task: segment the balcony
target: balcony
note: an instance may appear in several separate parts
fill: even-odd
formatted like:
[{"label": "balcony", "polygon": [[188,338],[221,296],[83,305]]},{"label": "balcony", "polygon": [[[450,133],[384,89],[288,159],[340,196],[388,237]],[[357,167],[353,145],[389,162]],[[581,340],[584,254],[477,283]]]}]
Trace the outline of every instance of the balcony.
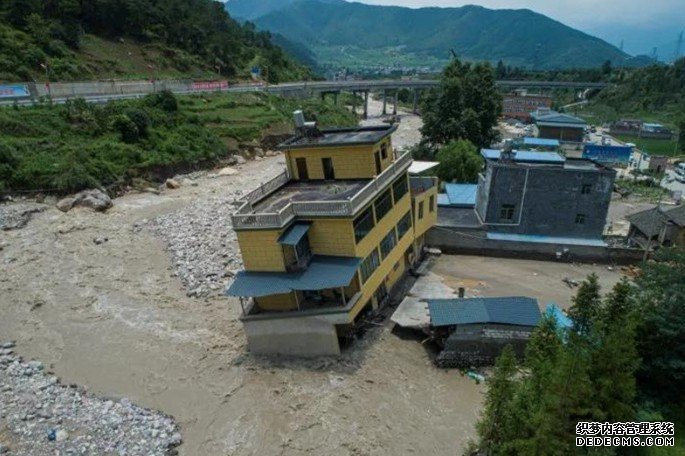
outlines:
[{"label": "balcony", "polygon": [[410,179],[410,186],[412,195],[418,195],[434,188],[438,186],[438,177],[415,177],[411,176]]},{"label": "balcony", "polygon": [[412,161],[411,154],[407,152],[399,157],[391,165],[375,178],[371,180],[344,180],[313,182],[292,181],[286,171],[243,197],[244,203],[231,218],[234,229],[242,229],[279,228],[284,226],[296,217],[329,216],[352,216],[367,204],[386,186],[406,171]]},{"label": "balcony", "polygon": [[318,299],[314,298],[306,299],[299,303],[299,310],[283,311],[276,311],[260,309],[254,299],[245,300],[243,304],[243,314],[240,319],[244,321],[257,320],[299,318],[310,316],[328,316],[334,322],[339,323],[343,323],[347,322],[347,313],[358,303],[362,295],[361,291],[354,294],[343,301],[341,295],[340,299]]}]

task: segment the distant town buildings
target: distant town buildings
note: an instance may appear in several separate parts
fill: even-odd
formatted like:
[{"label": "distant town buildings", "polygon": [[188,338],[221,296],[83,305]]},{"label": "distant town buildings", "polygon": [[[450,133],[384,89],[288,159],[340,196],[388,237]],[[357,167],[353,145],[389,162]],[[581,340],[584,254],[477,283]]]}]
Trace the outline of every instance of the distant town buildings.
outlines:
[{"label": "distant town buildings", "polygon": [[340,353],[339,338],[351,333],[363,314],[383,306],[406,274],[420,259],[426,232],[437,220],[437,178],[428,176],[409,177],[408,169],[412,162],[410,153],[399,154],[392,146],[391,135],[397,128],[393,126],[364,127],[320,131],[297,112],[298,134],[279,146],[284,152],[287,171],[248,194],[232,220],[242,254],[245,270],[238,273],[226,294],[240,298],[243,309],[243,321],[250,351],[257,353],[277,353],[304,356],[332,355]]},{"label": "distant town buildings", "polygon": [[539,138],[555,139],[564,142],[570,142],[579,143],[583,142],[587,125],[585,121],[579,118],[566,114],[556,112],[542,107],[530,115],[537,127]]},{"label": "distant town buildings", "polygon": [[664,139],[668,140],[672,139],[674,134],[673,131],[661,124],[655,123],[646,123],[638,119],[623,119],[613,123],[610,127],[610,134],[648,138],[655,139]]},{"label": "distant town buildings", "polygon": [[503,116],[506,118],[513,118],[525,122],[530,122],[532,119],[531,114],[541,108],[552,108],[552,98],[550,97],[538,94],[528,94],[526,90],[522,89],[505,95],[503,98]]}]

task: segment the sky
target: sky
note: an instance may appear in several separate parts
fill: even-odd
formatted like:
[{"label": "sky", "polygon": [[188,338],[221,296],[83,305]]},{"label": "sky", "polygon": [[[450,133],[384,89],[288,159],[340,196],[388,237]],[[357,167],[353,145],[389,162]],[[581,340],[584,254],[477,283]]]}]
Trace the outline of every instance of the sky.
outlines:
[{"label": "sky", "polygon": [[654,46],[659,48],[658,53],[674,53],[678,32],[685,29],[685,0],[506,0],[473,0],[469,1],[455,0],[355,0],[370,4],[415,7],[436,6],[451,7],[475,4],[494,9],[510,9],[527,8],[550,17],[570,26],[602,38],[618,46],[622,40],[627,51],[631,53],[650,53]]}]

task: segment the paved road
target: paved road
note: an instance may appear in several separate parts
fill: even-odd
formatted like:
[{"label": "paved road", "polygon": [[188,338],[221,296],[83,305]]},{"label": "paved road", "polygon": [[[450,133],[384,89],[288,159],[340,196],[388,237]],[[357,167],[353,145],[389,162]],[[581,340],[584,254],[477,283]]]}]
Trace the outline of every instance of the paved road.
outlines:
[{"label": "paved road", "polygon": [[[435,87],[439,81],[435,80],[359,80],[357,81],[302,81],[272,85],[256,84],[237,84],[219,89],[193,88],[192,81],[188,81],[184,88],[179,89],[177,80],[173,92],[179,94],[201,93],[214,91],[229,92],[241,92],[260,91],[281,94],[304,92],[314,93],[342,91],[368,91],[375,90],[424,89]],[[51,99],[53,103],[63,103],[70,98],[83,98],[92,103],[105,103],[112,100],[138,98],[154,91],[157,86],[166,86],[165,81],[160,81],[156,84],[145,81],[140,81],[140,88],[126,93],[118,93],[125,90],[120,90],[118,85],[131,87],[137,83],[130,81],[118,83],[114,82],[103,81],[102,85],[107,87],[99,93],[92,88],[99,83],[88,83],[58,84],[62,87],[72,85],[66,92],[69,96],[56,96]],[[547,81],[521,81],[503,80],[497,82],[498,86],[505,88],[601,88],[607,85],[603,83],[586,83]],[[20,99],[6,98],[0,100],[0,105],[11,105],[15,104],[24,105],[36,103],[34,99]],[[46,92],[43,86],[36,84],[40,91]]]}]

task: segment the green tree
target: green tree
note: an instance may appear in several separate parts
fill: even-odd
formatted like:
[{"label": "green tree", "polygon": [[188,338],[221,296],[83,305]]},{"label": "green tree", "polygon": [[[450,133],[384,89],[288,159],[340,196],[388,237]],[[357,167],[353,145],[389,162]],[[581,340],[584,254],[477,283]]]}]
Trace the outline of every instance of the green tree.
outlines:
[{"label": "green tree", "polygon": [[636,307],[638,325],[637,330],[637,347],[643,364],[638,372],[638,381],[641,393],[669,405],[685,404],[685,391],[682,387],[685,383],[685,250],[676,248],[661,249],[656,253],[654,261],[644,264],[642,273],[636,282],[637,286]]},{"label": "green tree", "polygon": [[513,348],[508,344],[497,360],[493,374],[487,381],[488,389],[482,416],[477,425],[477,430],[486,451],[491,454],[498,454],[502,446],[508,441],[509,437],[504,431],[509,427],[512,411],[510,407],[516,384],[514,378],[517,362]]},{"label": "green tree", "polygon": [[483,161],[477,150],[473,144],[467,140],[452,141],[440,148],[435,157],[440,164],[437,168],[436,173],[443,182],[477,182],[478,174],[482,169],[483,165]]},{"label": "green tree", "polygon": [[581,284],[576,295],[572,300],[572,304],[568,313],[573,322],[573,329],[577,332],[585,335],[589,334],[594,320],[599,310],[601,302],[600,288],[597,275],[593,273]]},{"label": "green tree", "polygon": [[112,121],[112,128],[119,132],[122,141],[129,144],[134,143],[138,141],[140,137],[140,132],[138,128],[134,122],[126,115],[121,114],[114,117]]},{"label": "green tree", "polygon": [[422,107],[424,125],[421,130],[423,136],[432,143],[445,144],[456,139],[467,139],[478,147],[486,147],[499,137],[494,127],[502,110],[502,98],[495,84],[495,74],[490,65],[482,63],[473,64],[461,62],[455,58],[442,72],[439,86],[431,91],[425,98]]}]

